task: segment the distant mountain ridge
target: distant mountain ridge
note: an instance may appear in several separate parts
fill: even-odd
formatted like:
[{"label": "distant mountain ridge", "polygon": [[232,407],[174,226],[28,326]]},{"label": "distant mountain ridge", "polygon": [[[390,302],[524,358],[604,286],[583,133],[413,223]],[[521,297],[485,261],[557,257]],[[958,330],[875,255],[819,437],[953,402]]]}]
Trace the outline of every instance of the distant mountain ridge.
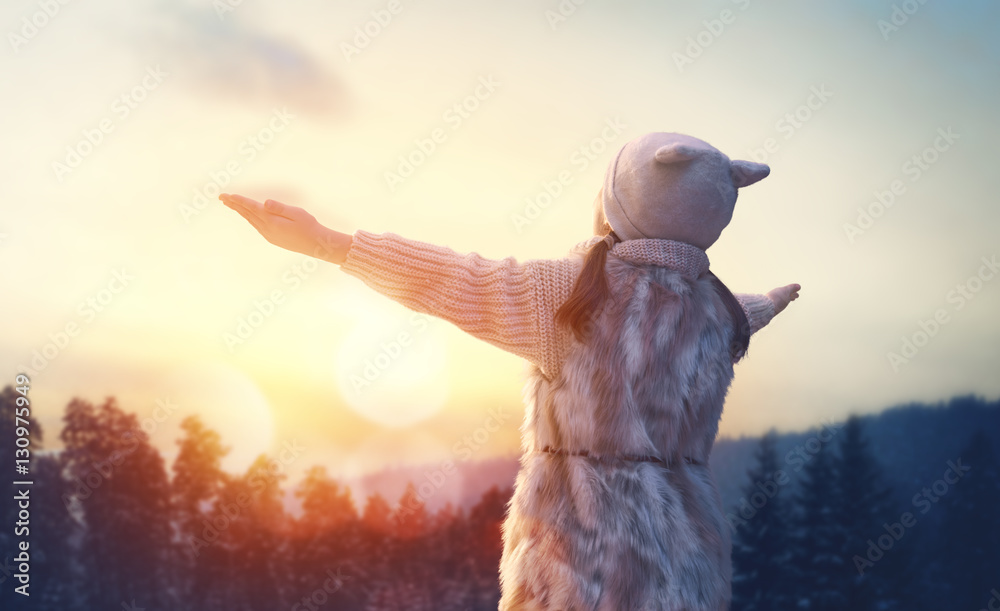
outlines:
[{"label": "distant mountain ridge", "polygon": [[[938,478],[947,467],[947,461],[957,459],[962,448],[976,430],[982,429],[993,442],[1000,461],[1000,399],[990,401],[971,394],[932,404],[915,402],[894,406],[877,413],[861,417],[869,443],[897,497],[903,503],[924,486]],[[492,485],[503,488],[513,485],[519,465],[517,455],[456,464],[457,474],[449,476],[424,499],[429,510],[436,511],[452,498],[454,506],[470,509]],[[753,454],[761,436],[734,438],[721,438],[716,442],[710,462],[727,511],[739,502],[741,491],[748,483],[746,473],[753,463]],[[354,499],[361,509],[367,494],[378,493],[395,505],[410,480],[418,487],[429,480],[427,473],[439,469],[439,463],[381,470],[358,479],[343,482],[359,493]],[[777,434],[778,453],[794,483],[804,464],[822,445],[837,445],[837,432],[844,423],[842,419],[803,431]]]}]

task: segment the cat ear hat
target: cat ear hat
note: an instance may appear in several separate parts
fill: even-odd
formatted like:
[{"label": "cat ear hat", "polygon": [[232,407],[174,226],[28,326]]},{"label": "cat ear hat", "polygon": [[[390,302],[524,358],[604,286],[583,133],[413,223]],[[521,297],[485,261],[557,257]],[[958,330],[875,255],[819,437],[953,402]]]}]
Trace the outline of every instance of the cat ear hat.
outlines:
[{"label": "cat ear hat", "polygon": [[605,219],[621,240],[650,238],[675,240],[693,245],[705,250],[714,243],[731,220],[739,188],[751,185],[768,176],[770,169],[766,164],[731,159],[704,141],[683,134],[656,132],[641,136],[625,144],[609,165],[601,192],[595,204],[595,234],[601,234]]}]

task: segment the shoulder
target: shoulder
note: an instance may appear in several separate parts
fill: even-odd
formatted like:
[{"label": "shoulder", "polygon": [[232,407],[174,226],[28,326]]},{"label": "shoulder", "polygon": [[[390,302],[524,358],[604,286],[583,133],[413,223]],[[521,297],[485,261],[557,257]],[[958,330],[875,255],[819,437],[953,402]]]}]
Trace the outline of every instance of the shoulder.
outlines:
[{"label": "shoulder", "polygon": [[526,260],[524,264],[531,272],[543,287],[552,290],[556,293],[563,291],[568,295],[572,288],[572,282],[567,290],[565,286],[569,278],[574,282],[582,267],[587,253],[593,245],[601,240],[602,236],[593,236],[585,240],[574,244],[563,257],[548,259],[534,259]]}]

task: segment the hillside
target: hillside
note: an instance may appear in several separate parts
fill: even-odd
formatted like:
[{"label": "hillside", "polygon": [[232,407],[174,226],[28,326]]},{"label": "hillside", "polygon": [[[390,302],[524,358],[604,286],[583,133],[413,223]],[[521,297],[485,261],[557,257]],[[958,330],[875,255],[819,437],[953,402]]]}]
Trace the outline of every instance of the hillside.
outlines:
[{"label": "hillside", "polygon": [[[990,401],[969,395],[934,404],[914,403],[890,407],[879,413],[861,417],[865,431],[874,452],[902,503],[922,486],[939,477],[948,460],[957,459],[961,448],[978,428],[994,440],[1000,460],[1000,400]],[[512,486],[517,472],[517,456],[458,464],[458,473],[425,500],[429,509],[438,510],[448,498],[460,499],[457,504],[467,509],[475,504],[491,486]],[[730,508],[738,502],[760,437],[719,438],[710,461],[725,507]],[[843,422],[836,422],[827,428],[820,426],[805,431],[778,433],[777,438],[778,455],[783,458],[788,474],[795,480],[805,462],[826,438],[836,446],[836,432]],[[409,481],[419,484],[425,480],[425,471],[438,465],[417,465],[411,467],[381,470],[356,481],[345,482],[354,489],[380,493],[391,502],[399,498]]]}]

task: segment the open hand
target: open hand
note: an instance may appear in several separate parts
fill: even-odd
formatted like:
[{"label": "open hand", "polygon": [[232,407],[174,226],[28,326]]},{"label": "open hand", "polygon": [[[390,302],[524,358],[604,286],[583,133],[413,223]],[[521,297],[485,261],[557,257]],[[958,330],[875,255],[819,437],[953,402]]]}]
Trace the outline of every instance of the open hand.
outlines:
[{"label": "open hand", "polygon": [[792,301],[798,298],[798,292],[802,287],[798,284],[790,284],[785,286],[773,289],[767,295],[775,305],[775,315],[782,311]]},{"label": "open hand", "polygon": [[320,224],[315,217],[302,208],[291,206],[269,199],[262,204],[250,198],[233,194],[223,194],[218,197],[225,205],[239,213],[270,243],[289,250],[340,264],[345,257],[350,244],[351,236],[332,231]]}]

